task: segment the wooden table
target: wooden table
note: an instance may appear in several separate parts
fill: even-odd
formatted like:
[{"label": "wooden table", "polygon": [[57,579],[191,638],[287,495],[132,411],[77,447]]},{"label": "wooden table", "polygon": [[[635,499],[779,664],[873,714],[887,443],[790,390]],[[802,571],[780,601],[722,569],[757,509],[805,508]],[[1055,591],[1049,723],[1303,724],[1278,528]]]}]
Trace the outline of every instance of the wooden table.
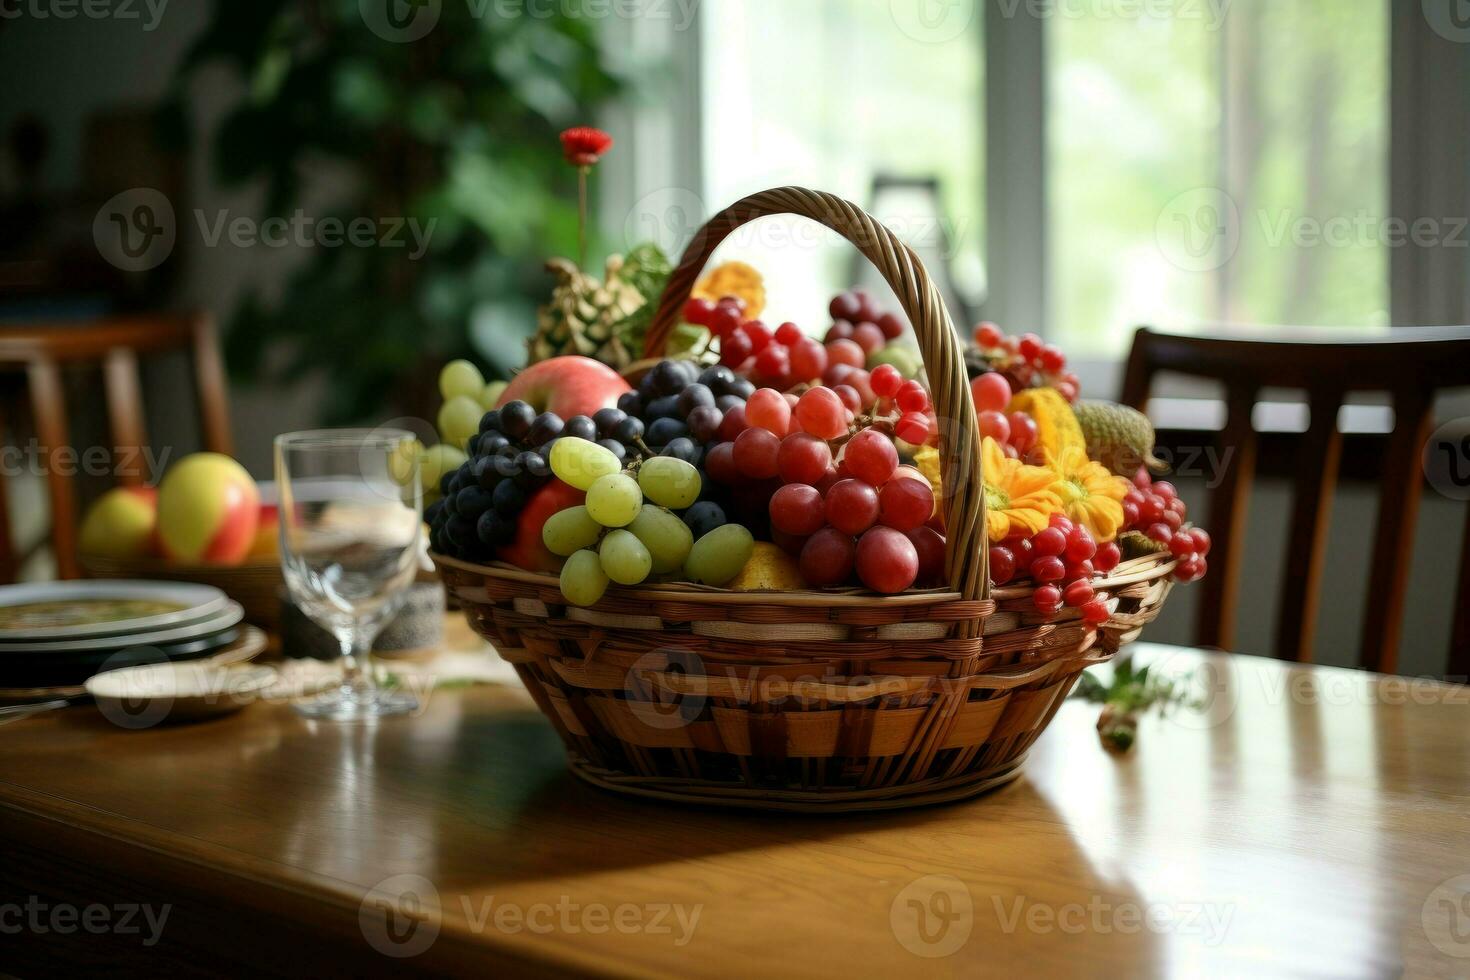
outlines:
[{"label": "wooden table", "polygon": [[1315,976],[1470,975],[1470,688],[1140,646],[1143,656],[1205,665],[1211,710],[1144,721],[1135,753],[1119,760],[1100,751],[1093,706],[1069,702],[1031,754],[1024,779],[977,801],[919,811],[823,818],[725,813],[627,800],[581,785],[563,769],[558,741],[518,689],[464,687],[434,694],[424,714],[364,728],[306,721],[282,705],[257,705],[235,717],[193,727],[119,732],[88,708],[56,712],[0,729],[0,973],[41,974],[79,963],[149,972],[394,972],[764,976],[1311,975]]}]

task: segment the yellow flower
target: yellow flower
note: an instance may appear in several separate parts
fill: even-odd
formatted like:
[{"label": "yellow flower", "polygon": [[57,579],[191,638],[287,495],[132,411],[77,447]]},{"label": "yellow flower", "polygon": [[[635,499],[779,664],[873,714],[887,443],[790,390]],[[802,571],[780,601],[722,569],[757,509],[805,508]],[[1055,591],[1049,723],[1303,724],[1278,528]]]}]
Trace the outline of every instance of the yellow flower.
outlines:
[{"label": "yellow flower", "polygon": [[1028,536],[1047,526],[1050,515],[1061,511],[1061,501],[1053,488],[1057,478],[1049,469],[1024,464],[1020,460],[1007,458],[999,445],[991,438],[985,437],[982,444],[982,461],[988,535],[991,541],[999,542],[1014,532],[1025,532]]},{"label": "yellow flower", "polygon": [[1114,540],[1123,522],[1122,500],[1127,493],[1128,481],[1111,473],[1104,465],[1089,459],[1083,450],[1068,446],[1059,453],[1046,452],[1047,469],[1053,473],[1056,481],[1053,488],[1061,501],[1063,510],[1068,518],[1086,527],[1098,543]]}]

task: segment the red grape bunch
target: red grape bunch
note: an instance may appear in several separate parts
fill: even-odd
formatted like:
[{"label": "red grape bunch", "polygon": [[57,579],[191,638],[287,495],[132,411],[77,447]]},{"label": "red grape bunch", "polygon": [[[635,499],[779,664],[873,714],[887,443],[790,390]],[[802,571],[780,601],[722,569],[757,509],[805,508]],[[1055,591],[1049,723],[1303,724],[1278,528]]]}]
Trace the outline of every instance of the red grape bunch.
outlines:
[{"label": "red grape bunch", "polygon": [[[883,429],[890,421],[857,416],[854,409],[832,388],[817,385],[798,396],[763,387],[748,400],[739,428],[722,426],[721,437],[733,437],[712,447],[705,464],[711,478],[736,488],[756,488],[765,505],[772,540],[798,557],[802,577],[814,587],[837,586],[857,581],[876,592],[897,593],[915,584],[936,584],[943,575],[944,539],[930,524],[935,500],[928,481],[912,466],[901,466],[895,440]],[[904,382],[896,371],[883,372],[881,367],[873,373],[878,385],[901,413],[894,427],[901,429],[910,415],[919,417],[920,437],[927,436],[928,394],[915,382]]]},{"label": "red grape bunch", "polygon": [[1016,580],[1029,578],[1037,585],[1031,598],[1037,610],[1046,615],[1056,614],[1064,605],[1078,608],[1085,622],[1095,625],[1105,622],[1110,614],[1107,594],[1096,591],[1090,581],[1096,572],[1109,572],[1119,564],[1122,553],[1114,542],[1097,543],[1087,528],[1060,514],[1053,514],[1047,527],[1031,535],[1016,533],[989,548],[990,580],[999,587]]},{"label": "red grape bunch", "polygon": [[1066,356],[1058,347],[1046,343],[1033,332],[1018,336],[1006,335],[994,323],[984,322],[975,327],[973,337],[977,352],[966,360],[973,376],[988,371],[998,372],[1014,390],[1033,387],[1048,386],[1056,388],[1068,402],[1075,402],[1080,392],[1080,383],[1076,374],[1067,370]]},{"label": "red grape bunch", "polygon": [[1196,581],[1206,573],[1208,565],[1206,558],[1212,543],[1208,531],[1187,523],[1187,507],[1174,486],[1166,481],[1154,481],[1146,469],[1141,467],[1133,479],[1134,486],[1123,499],[1124,531],[1139,531],[1157,545],[1165,546],[1178,562],[1173,576],[1182,583]]}]

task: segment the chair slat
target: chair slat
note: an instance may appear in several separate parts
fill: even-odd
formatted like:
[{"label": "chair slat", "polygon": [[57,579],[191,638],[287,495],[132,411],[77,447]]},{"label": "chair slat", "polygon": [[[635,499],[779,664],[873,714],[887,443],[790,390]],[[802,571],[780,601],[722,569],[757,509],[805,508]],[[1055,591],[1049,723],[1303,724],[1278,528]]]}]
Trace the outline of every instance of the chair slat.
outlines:
[{"label": "chair slat", "polygon": [[113,348],[104,358],[103,369],[114,455],[114,475],[119,482],[126,485],[142,485],[148,475],[141,471],[142,448],[148,445],[145,432],[146,428],[136,352],[127,348]]},{"label": "chair slat", "polygon": [[1210,498],[1208,522],[1215,544],[1211,554],[1210,573],[1202,582],[1203,591],[1197,617],[1196,636],[1200,645],[1225,649],[1233,649],[1240,573],[1247,533],[1246,519],[1256,456],[1256,434],[1252,427],[1252,413],[1256,392],[1254,388],[1241,387],[1231,390],[1227,404],[1227,420],[1219,442],[1233,451]]},{"label": "chair slat", "polygon": [[1448,659],[1447,676],[1462,683],[1470,683],[1470,514],[1467,514],[1462,538],[1454,623],[1452,628],[1450,654]]},{"label": "chair slat", "polygon": [[1415,383],[1397,392],[1394,399],[1395,422],[1383,463],[1380,503],[1370,570],[1370,582],[1362,638],[1362,666],[1374,670],[1393,673],[1397,666],[1400,631],[1413,546],[1415,526],[1423,482],[1421,453],[1432,427],[1432,391]]},{"label": "chair slat", "polygon": [[1326,390],[1311,395],[1309,427],[1297,457],[1298,468],[1293,485],[1293,510],[1285,557],[1285,570],[1275,652],[1276,657],[1303,662],[1312,661],[1321,581],[1342,442],[1336,419],[1343,399],[1338,391]]},{"label": "chair slat", "polygon": [[199,399],[204,443],[209,450],[233,456],[234,449],[228,415],[225,377],[212,317],[205,314],[197,314],[192,321],[193,341],[192,357]]},{"label": "chair slat", "polygon": [[55,361],[46,358],[29,363],[27,373],[37,435],[43,449],[51,513],[52,538],[59,577],[66,579],[79,578],[80,572],[76,555],[76,525],[73,477],[68,468],[59,465],[59,455],[70,448],[61,373]]},{"label": "chair slat", "polygon": [[[0,585],[16,582],[19,563],[14,550],[10,514],[8,486],[7,477],[4,466],[0,466]],[[0,411],[0,439],[6,434],[6,421],[3,411]]]}]

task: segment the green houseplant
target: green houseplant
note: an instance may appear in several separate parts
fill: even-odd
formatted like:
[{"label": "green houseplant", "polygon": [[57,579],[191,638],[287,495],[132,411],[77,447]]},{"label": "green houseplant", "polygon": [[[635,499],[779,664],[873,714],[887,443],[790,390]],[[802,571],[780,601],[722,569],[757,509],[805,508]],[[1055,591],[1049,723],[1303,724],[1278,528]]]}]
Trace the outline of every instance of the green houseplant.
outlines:
[{"label": "green houseplant", "polygon": [[[501,374],[518,365],[550,281],[542,266],[545,255],[572,254],[577,242],[575,175],[560,159],[557,134],[624,90],[623,82],[605,66],[597,45],[598,21],[547,8],[543,15],[504,16],[494,5],[412,0],[252,0],[248,3],[215,3],[209,22],[178,70],[165,116],[182,136],[186,85],[203,66],[225,64],[244,84],[213,138],[218,177],[228,186],[260,181],[266,188],[265,215],[289,218],[304,206],[308,175],[347,172],[347,179],[332,181],[325,207],[311,209],[314,220],[373,221],[375,243],[316,246],[278,291],[253,283],[232,315],[225,351],[232,369],[243,378],[291,381],[328,366],[328,422],[381,416],[390,397],[408,411],[427,399],[434,369],[448,358],[473,353]],[[427,32],[397,30],[407,16],[434,16]],[[397,222],[397,245],[387,238]]]}]

